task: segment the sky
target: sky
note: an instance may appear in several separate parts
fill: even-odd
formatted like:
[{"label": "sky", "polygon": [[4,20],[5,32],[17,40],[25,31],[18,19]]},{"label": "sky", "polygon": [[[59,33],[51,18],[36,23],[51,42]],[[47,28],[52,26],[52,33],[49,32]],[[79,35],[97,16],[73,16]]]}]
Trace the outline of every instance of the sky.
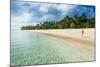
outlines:
[{"label": "sky", "polygon": [[22,26],[33,25],[35,25],[41,22],[48,21],[58,21],[62,19],[66,16],[68,16],[72,17],[76,15],[82,15],[80,14],[85,13],[88,19],[89,17],[90,19],[95,17],[95,8],[94,6],[76,5],[62,4],[46,3],[29,2],[20,2],[12,1],[11,4],[11,29],[21,29]]}]

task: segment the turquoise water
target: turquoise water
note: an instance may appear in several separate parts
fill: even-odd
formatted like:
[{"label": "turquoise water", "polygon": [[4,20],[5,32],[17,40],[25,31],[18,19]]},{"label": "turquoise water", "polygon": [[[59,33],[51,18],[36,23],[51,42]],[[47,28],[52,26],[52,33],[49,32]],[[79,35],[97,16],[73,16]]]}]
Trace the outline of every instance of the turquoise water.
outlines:
[{"label": "turquoise water", "polygon": [[62,63],[74,62],[85,61],[90,61],[94,60],[94,56],[93,52],[94,50],[85,49],[83,48],[79,48],[69,44],[61,42],[62,41],[58,40],[58,38],[53,37],[37,33],[33,32],[25,31],[12,31],[11,34],[11,65],[27,65],[42,64],[47,64]]}]

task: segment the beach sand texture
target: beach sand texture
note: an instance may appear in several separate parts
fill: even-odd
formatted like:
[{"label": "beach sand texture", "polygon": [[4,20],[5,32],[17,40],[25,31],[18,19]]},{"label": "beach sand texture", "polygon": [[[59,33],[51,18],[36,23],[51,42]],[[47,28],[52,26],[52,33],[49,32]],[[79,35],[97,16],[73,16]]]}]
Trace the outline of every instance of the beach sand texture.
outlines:
[{"label": "beach sand texture", "polygon": [[86,41],[86,43],[90,42],[88,43],[94,44],[95,38],[95,29],[94,28],[90,28],[88,29],[83,29],[84,31],[84,35],[82,35],[82,29],[55,29],[41,30],[29,30],[29,31],[41,33],[47,35],[55,37],[63,38],[66,39],[73,40],[81,42],[84,41],[84,44]]},{"label": "beach sand texture", "polygon": [[27,31],[35,32],[45,35],[49,36],[54,37],[59,41],[64,43],[75,44],[73,45],[79,47],[89,49],[94,52],[93,53],[95,52],[95,28],[87,28],[85,29],[84,30],[83,28],[84,32],[84,36],[83,34],[82,36],[82,29],[53,29],[43,30],[29,30]]},{"label": "beach sand texture", "polygon": [[27,30],[33,32],[37,32],[41,34],[49,36],[56,37],[57,40],[64,43],[74,44],[75,46],[84,48],[88,49],[92,49],[94,53],[95,45],[95,29],[93,28],[89,28],[87,29],[83,29],[84,31],[84,35],[82,35],[82,29],[55,29],[41,30]]}]

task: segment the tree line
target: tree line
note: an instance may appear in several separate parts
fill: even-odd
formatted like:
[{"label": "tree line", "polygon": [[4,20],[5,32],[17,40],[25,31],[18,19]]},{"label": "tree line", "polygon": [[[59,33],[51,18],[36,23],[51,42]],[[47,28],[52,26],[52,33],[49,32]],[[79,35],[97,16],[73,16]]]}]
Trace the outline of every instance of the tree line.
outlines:
[{"label": "tree line", "polygon": [[34,26],[22,26],[22,28],[20,29],[25,30],[33,30],[37,29],[35,30],[40,29],[61,29],[74,28],[94,28],[95,26],[95,18],[90,18],[92,19],[87,18],[87,17],[84,13],[79,16],[75,15],[76,16],[72,17],[67,16],[62,19],[63,20],[57,21],[46,21],[42,23],[40,23]]}]

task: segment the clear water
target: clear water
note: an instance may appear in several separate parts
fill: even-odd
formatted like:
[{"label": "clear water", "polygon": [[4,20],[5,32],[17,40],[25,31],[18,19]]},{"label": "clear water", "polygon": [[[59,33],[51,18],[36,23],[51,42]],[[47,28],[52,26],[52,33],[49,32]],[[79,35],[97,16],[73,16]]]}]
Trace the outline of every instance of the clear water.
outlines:
[{"label": "clear water", "polygon": [[42,64],[47,64],[62,63],[74,62],[85,61],[90,61],[94,60],[94,50],[85,49],[83,48],[79,48],[69,44],[65,43],[62,42],[53,37],[41,34],[33,32],[25,31],[12,31],[11,34],[11,65],[27,65]]}]

